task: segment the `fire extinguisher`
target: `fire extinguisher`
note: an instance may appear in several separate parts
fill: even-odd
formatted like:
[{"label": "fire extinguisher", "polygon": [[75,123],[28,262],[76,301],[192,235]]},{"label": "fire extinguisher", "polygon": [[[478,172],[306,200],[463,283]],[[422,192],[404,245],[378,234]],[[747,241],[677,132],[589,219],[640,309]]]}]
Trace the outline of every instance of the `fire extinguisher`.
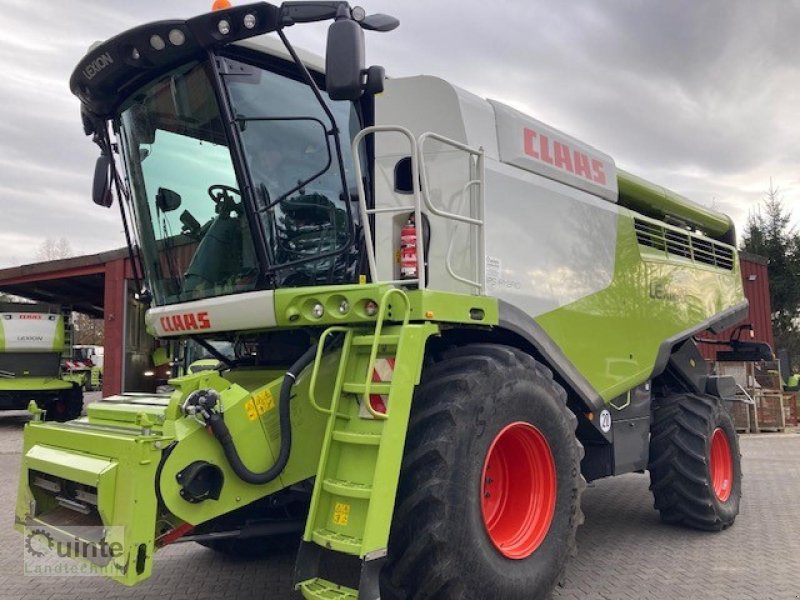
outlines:
[{"label": "fire extinguisher", "polygon": [[402,227],[400,235],[400,271],[401,279],[416,279],[418,276],[417,251],[417,230],[415,222],[415,214],[411,213],[405,225]]}]

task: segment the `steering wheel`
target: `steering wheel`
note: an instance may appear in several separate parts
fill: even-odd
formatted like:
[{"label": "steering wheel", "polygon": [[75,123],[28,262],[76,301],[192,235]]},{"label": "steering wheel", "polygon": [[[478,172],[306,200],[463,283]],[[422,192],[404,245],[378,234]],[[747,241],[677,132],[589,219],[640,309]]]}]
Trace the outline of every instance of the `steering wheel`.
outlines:
[{"label": "steering wheel", "polygon": [[241,195],[238,189],[230,186],[219,184],[209,186],[208,193],[212,200],[217,205],[227,199],[232,199],[230,195],[232,193],[238,196]]},{"label": "steering wheel", "polygon": [[217,213],[226,217],[232,212],[238,210],[239,205],[232,195],[241,196],[239,190],[230,186],[219,184],[215,184],[208,187],[208,193],[210,197],[215,204]]}]

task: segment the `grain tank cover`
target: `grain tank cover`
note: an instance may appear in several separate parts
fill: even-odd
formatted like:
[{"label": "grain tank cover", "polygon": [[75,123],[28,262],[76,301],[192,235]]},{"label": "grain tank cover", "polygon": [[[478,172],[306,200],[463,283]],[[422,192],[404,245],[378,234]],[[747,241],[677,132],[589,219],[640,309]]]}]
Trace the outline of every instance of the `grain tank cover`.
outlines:
[{"label": "grain tank cover", "polygon": [[0,352],[21,353],[62,352],[64,344],[63,318],[58,313],[52,312],[46,307],[34,305],[10,304],[0,303]]},{"label": "grain tank cover", "polygon": [[612,202],[617,202],[618,196],[616,165],[611,157],[586,144],[508,106],[493,100],[489,100],[495,112],[500,161],[524,169],[601,197]]}]

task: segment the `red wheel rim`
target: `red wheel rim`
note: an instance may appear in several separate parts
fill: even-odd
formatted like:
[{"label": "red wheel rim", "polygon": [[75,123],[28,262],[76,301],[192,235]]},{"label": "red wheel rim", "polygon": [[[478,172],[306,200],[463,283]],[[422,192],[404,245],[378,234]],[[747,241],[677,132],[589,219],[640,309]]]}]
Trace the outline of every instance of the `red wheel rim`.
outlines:
[{"label": "red wheel rim", "polygon": [[481,505],[484,524],[490,539],[498,551],[504,556],[511,559],[524,559],[531,555],[542,543],[551,525],[556,505],[557,484],[555,463],[548,441],[537,428],[525,422],[515,422],[502,429],[491,443],[483,467],[481,487]]},{"label": "red wheel rim", "polygon": [[714,493],[719,501],[723,502],[727,501],[730,496],[732,490],[733,470],[733,461],[731,453],[730,444],[727,436],[722,428],[716,428],[712,435],[710,453],[710,473],[712,486]]}]

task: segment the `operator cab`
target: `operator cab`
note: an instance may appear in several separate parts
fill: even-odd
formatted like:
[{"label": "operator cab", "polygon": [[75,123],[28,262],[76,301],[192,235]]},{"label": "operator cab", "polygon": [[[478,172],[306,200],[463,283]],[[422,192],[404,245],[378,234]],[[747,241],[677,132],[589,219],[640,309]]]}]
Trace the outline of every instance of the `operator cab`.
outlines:
[{"label": "operator cab", "polygon": [[[185,21],[164,21],[131,29],[93,48],[76,69],[70,85],[81,100],[85,128],[103,150],[95,180],[95,202],[110,205],[110,184],[115,182],[131,248],[137,250],[148,283],[144,294],[159,306],[251,291],[303,286],[355,283],[360,269],[362,236],[358,218],[355,173],[350,147],[353,137],[362,129],[366,103],[364,89],[379,90],[383,70],[363,69],[363,28],[389,30],[398,24],[383,17],[377,22],[341,2],[287,3],[278,8],[264,2],[222,10]],[[326,82],[321,61],[306,57],[301,60],[282,31],[295,22],[332,19]],[[261,35],[276,31],[282,43]],[[125,179],[116,172],[117,161],[124,165]],[[109,124],[118,142],[112,145]]]}]

